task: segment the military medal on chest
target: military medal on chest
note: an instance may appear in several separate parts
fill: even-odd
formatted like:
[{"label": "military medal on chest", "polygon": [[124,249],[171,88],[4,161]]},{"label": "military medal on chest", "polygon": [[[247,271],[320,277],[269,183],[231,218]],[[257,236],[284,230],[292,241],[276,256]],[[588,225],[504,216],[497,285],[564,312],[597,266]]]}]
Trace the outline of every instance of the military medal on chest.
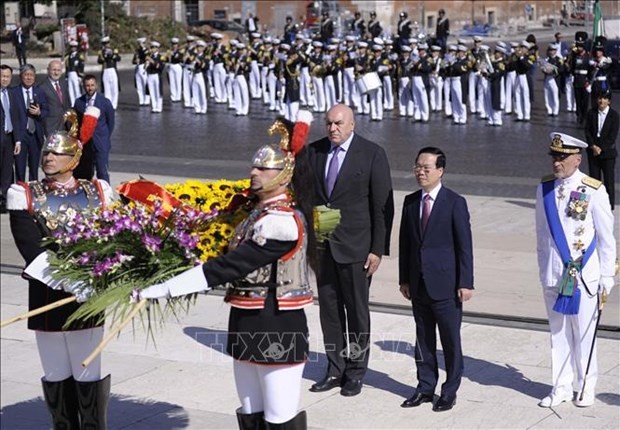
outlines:
[{"label": "military medal on chest", "polygon": [[590,199],[590,195],[585,192],[585,187],[581,186],[575,191],[571,191],[566,211],[566,215],[576,220],[580,220],[581,221],[585,220]]}]

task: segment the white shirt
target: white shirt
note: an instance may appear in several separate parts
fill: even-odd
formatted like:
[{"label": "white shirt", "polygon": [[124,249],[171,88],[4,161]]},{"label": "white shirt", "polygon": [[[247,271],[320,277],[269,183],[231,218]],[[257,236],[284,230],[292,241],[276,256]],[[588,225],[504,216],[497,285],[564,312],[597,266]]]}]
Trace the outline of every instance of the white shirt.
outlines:
[{"label": "white shirt", "polygon": [[[340,151],[338,151],[343,153],[339,154],[338,163],[338,172],[340,171],[349,148],[354,135],[354,133],[352,133],[347,140],[340,145]],[[330,150],[328,154],[325,167],[324,176],[326,179],[328,172],[329,166],[332,158],[335,153],[334,148],[337,146],[332,143]]]},{"label": "white shirt", "polygon": [[609,111],[609,106],[608,106],[603,110],[598,110],[598,122],[597,137],[600,137],[600,134],[602,129],[607,115]]},{"label": "white shirt", "polygon": [[24,99],[24,103],[27,110],[29,107],[28,100],[30,97],[30,100],[34,100],[34,94],[33,87],[28,88],[28,89],[22,86],[23,97]]}]

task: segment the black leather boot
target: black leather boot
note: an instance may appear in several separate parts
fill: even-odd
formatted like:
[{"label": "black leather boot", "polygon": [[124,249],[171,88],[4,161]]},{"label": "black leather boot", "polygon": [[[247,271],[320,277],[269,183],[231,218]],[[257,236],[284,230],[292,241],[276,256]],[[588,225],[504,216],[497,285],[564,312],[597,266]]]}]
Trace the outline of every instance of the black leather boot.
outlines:
[{"label": "black leather boot", "polygon": [[109,375],[99,381],[89,382],[75,382],[77,389],[77,396],[81,421],[81,430],[107,430],[107,410],[110,392],[111,380],[111,376]]},{"label": "black leather boot", "polygon": [[74,377],[70,377],[62,381],[52,382],[41,379],[45,401],[52,416],[53,426],[54,430],[79,430],[79,422],[77,398]]},{"label": "black leather boot", "polygon": [[249,414],[245,414],[241,413],[241,407],[236,411],[239,428],[241,430],[265,430],[264,412],[257,412]]},{"label": "black leather boot", "polygon": [[283,423],[277,424],[266,422],[266,430],[307,430],[307,416],[306,411],[301,411],[293,418],[287,422]]}]

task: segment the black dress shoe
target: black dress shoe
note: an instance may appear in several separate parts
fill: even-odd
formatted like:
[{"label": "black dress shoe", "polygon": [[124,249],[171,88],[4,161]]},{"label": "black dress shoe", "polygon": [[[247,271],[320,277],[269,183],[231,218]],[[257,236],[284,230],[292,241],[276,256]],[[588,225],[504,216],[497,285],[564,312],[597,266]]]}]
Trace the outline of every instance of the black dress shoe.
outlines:
[{"label": "black dress shoe", "polygon": [[357,395],[361,393],[362,387],[363,384],[361,380],[348,380],[341,389],[340,394],[343,396],[349,397]]},{"label": "black dress shoe", "polygon": [[442,394],[433,407],[433,411],[439,412],[443,411],[447,411],[453,408],[456,402],[456,396],[443,396]]},{"label": "black dress shoe", "polygon": [[406,400],[400,406],[404,408],[416,407],[424,403],[432,402],[433,398],[433,394],[427,394],[419,392],[415,392],[413,396]]},{"label": "black dress shoe", "polygon": [[322,380],[312,385],[309,391],[314,392],[321,392],[328,391],[334,388],[341,386],[341,377],[329,376]]}]

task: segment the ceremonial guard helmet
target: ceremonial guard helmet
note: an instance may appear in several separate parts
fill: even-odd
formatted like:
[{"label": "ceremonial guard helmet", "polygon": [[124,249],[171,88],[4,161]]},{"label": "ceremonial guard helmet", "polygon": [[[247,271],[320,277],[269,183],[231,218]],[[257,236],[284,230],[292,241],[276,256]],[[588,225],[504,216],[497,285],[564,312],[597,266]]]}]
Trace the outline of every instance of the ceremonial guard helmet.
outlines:
[{"label": "ceremonial guard helmet", "polygon": [[312,115],[309,111],[299,110],[297,116],[297,121],[293,123],[283,118],[278,118],[275,122],[267,131],[271,135],[277,132],[281,136],[279,144],[268,144],[264,145],[257,150],[253,157],[252,162],[253,167],[282,170],[273,180],[262,187],[262,191],[269,191],[274,189],[284,183],[290,183],[292,178],[295,166],[295,157],[301,150],[304,146],[309,132],[310,124],[312,120]]}]

